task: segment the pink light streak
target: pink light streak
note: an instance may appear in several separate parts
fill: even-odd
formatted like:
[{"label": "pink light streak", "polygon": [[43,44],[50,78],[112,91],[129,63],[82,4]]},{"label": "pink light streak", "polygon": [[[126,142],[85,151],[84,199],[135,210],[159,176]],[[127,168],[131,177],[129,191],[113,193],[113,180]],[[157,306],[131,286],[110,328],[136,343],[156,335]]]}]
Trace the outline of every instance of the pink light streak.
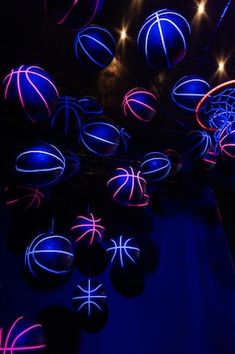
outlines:
[{"label": "pink light streak", "polygon": [[[68,10],[64,17],[57,21],[58,26],[59,25],[63,25],[66,21],[71,13],[78,4],[79,6],[79,0],[74,0],[73,4],[71,6]],[[96,2],[93,13],[91,15],[88,21],[82,26],[79,28],[83,28],[87,26],[92,21],[96,14],[98,9],[99,3],[100,0],[96,0]],[[78,27],[77,29],[79,29]]]}]

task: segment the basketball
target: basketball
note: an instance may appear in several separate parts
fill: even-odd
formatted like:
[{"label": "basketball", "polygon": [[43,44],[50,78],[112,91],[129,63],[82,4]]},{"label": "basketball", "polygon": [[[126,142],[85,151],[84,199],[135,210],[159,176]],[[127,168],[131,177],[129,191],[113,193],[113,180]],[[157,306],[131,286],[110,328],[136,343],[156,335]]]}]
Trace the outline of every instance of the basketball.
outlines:
[{"label": "basketball", "polygon": [[42,353],[46,348],[45,332],[41,324],[35,323],[31,321],[27,320],[22,316],[16,319],[12,324],[10,328],[5,333],[4,328],[0,328],[0,351],[3,353],[16,353],[25,354]]},{"label": "basketball", "polygon": [[51,119],[51,125],[54,131],[66,136],[78,135],[80,129],[82,124],[83,118],[83,113],[79,104],[76,98],[71,97],[67,96],[63,96],[59,98],[59,99],[53,115]]},{"label": "basketball", "polygon": [[89,215],[78,215],[75,220],[73,225],[70,230],[73,232],[74,237],[77,244],[81,243],[84,245],[89,247],[98,242],[101,242],[103,238],[105,230],[105,227],[103,226],[102,219],[95,216],[91,213],[87,214]]},{"label": "basketball", "polygon": [[16,160],[15,168],[18,175],[24,182],[30,185],[37,186],[45,186],[50,185],[55,183],[59,180],[63,173],[65,168],[65,159],[61,152],[53,145],[45,143],[38,145],[34,145],[30,147],[23,150],[17,155]]},{"label": "basketball", "polygon": [[126,237],[122,235],[117,238],[113,239],[111,239],[109,243],[109,247],[106,250],[107,254],[110,256],[110,260],[113,265],[119,267],[123,269],[132,266],[136,265],[139,259],[140,255],[140,249],[137,243],[134,239],[133,237]]},{"label": "basketball", "polygon": [[16,107],[16,109],[23,110],[25,116],[33,123],[47,121],[51,116],[57,103],[59,94],[54,82],[50,75],[43,69],[37,66],[33,66],[21,65],[21,66],[13,69],[7,75],[3,81],[3,91],[5,100]]},{"label": "basketball", "polygon": [[204,131],[198,130],[193,130],[186,134],[186,135],[183,140],[182,149],[182,150],[185,155],[196,159],[201,158],[206,155],[211,148],[212,146],[212,141],[210,135]]},{"label": "basketball", "polygon": [[176,106],[180,108],[185,111],[194,112],[198,103],[210,89],[210,85],[202,78],[198,76],[194,75],[189,75],[182,78],[175,84],[173,88],[171,97]]},{"label": "basketball", "polygon": [[147,184],[146,180],[142,177],[141,172],[136,170],[133,167],[129,166],[127,167],[121,167],[116,169],[113,174],[113,177],[108,180],[107,185],[108,189],[111,194],[113,200],[119,204],[124,205],[128,207],[146,207],[149,203],[149,197],[146,192]]},{"label": "basketball", "polygon": [[74,48],[75,56],[77,59],[83,66],[92,70],[102,70],[106,68],[110,64],[114,58],[116,49],[116,42],[113,36],[109,30],[104,27],[96,25],[91,25],[78,32],[74,42]]},{"label": "basketball", "polygon": [[168,69],[173,67],[183,60],[188,48],[188,43],[191,32],[190,26],[186,19],[180,14],[173,10],[163,9],[153,13],[153,14],[148,17],[143,24],[139,32],[137,42],[139,50],[148,66],[153,69]]},{"label": "basketball", "polygon": [[117,151],[120,144],[121,137],[119,129],[115,125],[108,121],[99,120],[91,120],[83,125],[81,131],[80,136],[83,147],[90,153],[98,156],[105,157],[115,155]]},{"label": "basketball", "polygon": [[50,233],[42,233],[35,238],[30,244],[27,248],[25,254],[25,265],[28,271],[32,276],[40,281],[59,281],[64,279],[64,278],[71,270],[74,258],[74,252],[72,244],[68,239],[63,236]]},{"label": "basketball", "polygon": [[155,94],[149,90],[142,88],[134,88],[127,93],[124,98],[122,104],[123,112],[125,116],[138,121],[147,123],[151,121],[154,116],[156,115],[158,107],[158,100]]},{"label": "basketball", "polygon": [[141,164],[140,168],[142,176],[148,181],[154,181],[152,182],[160,181],[165,179],[169,176],[171,169],[171,163],[169,159],[165,154],[158,152],[152,152],[145,155]]}]

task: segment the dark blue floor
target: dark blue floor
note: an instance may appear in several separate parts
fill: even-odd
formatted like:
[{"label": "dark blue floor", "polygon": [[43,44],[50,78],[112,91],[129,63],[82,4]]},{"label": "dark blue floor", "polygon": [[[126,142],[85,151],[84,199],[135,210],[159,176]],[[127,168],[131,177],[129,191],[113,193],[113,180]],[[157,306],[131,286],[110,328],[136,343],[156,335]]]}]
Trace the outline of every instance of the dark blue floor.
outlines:
[{"label": "dark blue floor", "polygon": [[[77,332],[78,346],[77,352],[64,349],[64,354],[76,353],[85,354],[235,354],[235,279],[223,229],[216,211],[216,204],[212,190],[204,185],[202,193],[191,195],[186,189],[179,198],[170,198],[168,193],[159,195],[155,202],[158,207],[150,208],[146,213],[152,225],[150,232],[142,233],[141,237],[146,237],[157,251],[159,263],[150,271],[145,274],[143,291],[134,297],[125,297],[115,290],[110,279],[110,268],[97,277],[105,286],[109,300],[109,319],[104,328],[97,333]],[[34,289],[23,276],[21,269],[22,257],[7,248],[6,239],[9,217],[9,212],[3,207],[1,219],[1,286],[0,291],[1,323],[8,323],[17,316],[23,314],[32,318],[42,318],[47,310],[55,317],[56,309],[63,307],[70,312],[73,289],[77,282],[85,277],[75,270],[70,279],[59,289],[48,291]],[[62,337],[63,329],[55,340],[66,348],[65,341],[70,339],[68,335]],[[58,328],[65,326],[64,318],[58,311]],[[51,349],[50,353],[57,354],[56,349]]]}]

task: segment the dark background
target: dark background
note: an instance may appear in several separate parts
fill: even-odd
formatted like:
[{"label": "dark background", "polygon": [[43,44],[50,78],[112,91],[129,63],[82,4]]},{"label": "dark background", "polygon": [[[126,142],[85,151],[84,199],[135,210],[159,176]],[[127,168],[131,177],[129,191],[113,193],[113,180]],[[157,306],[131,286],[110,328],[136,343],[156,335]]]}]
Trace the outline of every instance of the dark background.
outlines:
[{"label": "dark background", "polygon": [[[30,125],[20,114],[10,111],[1,98],[1,131],[0,136],[1,158],[1,217],[0,260],[1,264],[0,299],[0,324],[7,328],[17,316],[24,314],[27,318],[40,320],[44,324],[48,339],[48,353],[62,354],[79,353],[96,354],[145,354],[235,354],[234,332],[235,328],[235,296],[233,262],[235,258],[234,226],[233,221],[235,188],[234,183],[234,163],[221,158],[214,170],[207,172],[190,161],[185,161],[185,167],[179,176],[159,185],[152,195],[150,207],[139,213],[123,210],[110,201],[105,185],[111,170],[122,162],[137,162],[145,152],[170,148],[180,149],[182,138],[186,132],[197,126],[193,115],[182,113],[171,103],[170,94],[175,82],[184,75],[197,74],[205,78],[213,86],[228,79],[233,79],[235,68],[233,33],[235,29],[235,5],[233,1],[223,21],[215,34],[215,29],[226,2],[208,0],[206,4],[206,16],[196,21],[197,4],[192,1],[141,1],[138,10],[134,1],[107,0],[101,15],[94,21],[111,29],[118,40],[123,23],[129,23],[128,32],[129,40],[119,46],[116,56],[116,64],[119,69],[113,72],[112,65],[100,73],[85,71],[79,65],[74,56],[73,49],[74,32],[67,31],[55,25],[44,12],[41,0],[9,0],[0,2],[2,33],[0,44],[1,62],[0,71],[1,81],[11,68],[23,64],[37,64],[49,72],[55,80],[61,95],[81,96],[88,95],[96,97],[104,104],[106,115],[129,131],[132,136],[131,148],[128,155],[119,155],[114,159],[97,159],[82,154],[82,173],[76,178],[60,184],[52,190],[45,190],[46,200],[40,209],[22,214],[5,208],[3,188],[14,181],[14,157],[18,149],[36,140],[43,140],[55,143],[62,149],[68,148],[80,154],[80,147],[57,138],[54,132],[41,126]],[[46,289],[35,284],[25,275],[23,267],[23,253],[29,241],[39,232],[45,232],[49,227],[53,216],[56,221],[56,231],[66,234],[76,214],[87,211],[88,205],[98,215],[103,217],[107,230],[103,247],[108,239],[123,233],[136,237],[140,244],[142,252],[142,262],[137,272],[128,274],[124,277],[113,273],[101,249],[93,253],[81,253],[70,277],[56,288]],[[187,55],[183,61],[173,69],[162,72],[152,71],[140,60],[136,46],[136,36],[142,22],[152,11],[167,7],[172,8],[182,13],[192,25],[192,34]],[[109,312],[107,322],[97,324],[97,331],[93,333],[85,331],[81,323],[74,318],[71,301],[73,290],[77,282],[92,276],[103,282],[108,296]],[[142,86],[154,89],[160,97],[159,112],[152,122],[144,127],[124,120],[120,103],[125,92],[135,86]],[[217,58],[228,57],[225,75],[217,75]]]}]

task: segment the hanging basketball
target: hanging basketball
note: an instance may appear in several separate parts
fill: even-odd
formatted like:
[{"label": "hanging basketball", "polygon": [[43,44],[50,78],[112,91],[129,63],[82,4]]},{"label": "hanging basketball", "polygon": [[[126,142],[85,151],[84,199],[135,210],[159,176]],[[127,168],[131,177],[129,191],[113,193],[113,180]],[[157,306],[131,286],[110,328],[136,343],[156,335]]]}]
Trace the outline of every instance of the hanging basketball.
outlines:
[{"label": "hanging basketball", "polygon": [[35,238],[30,244],[27,248],[25,254],[25,265],[28,271],[32,276],[38,280],[43,282],[52,281],[59,281],[64,279],[65,277],[71,270],[74,258],[74,252],[72,244],[66,237],[52,233],[42,233]]},{"label": "hanging basketball", "polygon": [[13,105],[18,109],[22,110],[29,120],[34,123],[48,120],[51,116],[57,103],[58,97],[58,91],[52,78],[45,70],[37,66],[31,66],[23,65],[13,69],[8,73],[3,82],[4,99]]},{"label": "hanging basketball", "polygon": [[202,78],[199,76],[193,75],[189,75],[182,78],[174,85],[171,96],[174,104],[185,111],[194,112],[198,103],[210,89],[210,85]]},{"label": "hanging basketball", "polygon": [[112,199],[119,204],[129,207],[134,207],[139,208],[148,206],[149,202],[149,197],[146,192],[147,185],[146,181],[141,174],[141,171],[139,171],[130,166],[126,167],[122,167],[118,168],[114,171],[113,176],[107,183],[108,189],[112,196]]},{"label": "hanging basketball", "polygon": [[57,104],[53,115],[51,119],[51,125],[54,131],[66,136],[71,136],[75,135],[77,136],[81,127],[83,119],[83,113],[79,104],[76,98],[71,97],[67,96],[63,96],[59,98],[59,99]]},{"label": "hanging basketball", "polygon": [[129,91],[125,96],[122,103],[123,112],[126,117],[142,122],[146,123],[151,121],[157,113],[158,105],[158,100],[155,94],[149,90],[142,88],[137,87]]},{"label": "hanging basketball", "polygon": [[152,181],[155,182],[160,181],[165,179],[169,176],[171,169],[171,163],[169,159],[165,154],[158,152],[152,152],[145,155],[140,166],[141,173],[144,178],[148,181]]},{"label": "hanging basketball", "polygon": [[63,173],[65,168],[65,159],[61,152],[53,145],[46,143],[42,143],[39,145],[34,145],[27,148],[20,152],[16,157],[16,161],[15,168],[18,175],[24,182],[30,185],[37,186],[47,186],[55,183],[59,180]]},{"label": "hanging basketball", "polygon": [[127,237],[122,235],[117,238],[113,239],[110,240],[108,248],[106,250],[107,254],[110,256],[110,260],[111,262],[114,266],[122,269],[131,267],[136,266],[139,260],[140,256],[140,249],[138,245],[138,244],[133,237]]},{"label": "hanging basketball", "polygon": [[98,243],[102,241],[105,231],[105,227],[103,226],[102,219],[95,216],[94,215],[93,213],[90,213],[86,215],[78,215],[75,220],[70,230],[73,232],[74,237],[75,241],[78,245],[82,244],[89,247],[98,242]]},{"label": "hanging basketball", "polygon": [[101,26],[95,25],[91,25],[78,32],[74,42],[74,49],[75,55],[78,61],[84,66],[92,70],[102,70],[106,68],[110,64],[114,58],[116,49],[116,42],[113,36],[110,31],[106,28]]},{"label": "hanging basketball", "polygon": [[162,69],[171,68],[175,66],[184,59],[186,53],[188,48],[188,43],[191,32],[190,26],[186,19],[180,14],[173,10],[167,9],[163,9],[155,12],[146,19],[139,32],[137,42],[139,50],[148,66],[154,69]]},{"label": "hanging basketball", "polygon": [[25,353],[31,354],[35,353],[35,354],[44,352],[47,346],[45,336],[46,338],[45,332],[42,325],[25,319],[24,316],[20,316],[14,321],[8,331],[5,332],[3,328],[0,329],[0,349],[1,353],[14,353],[27,354]]},{"label": "hanging basketball", "polygon": [[212,141],[210,135],[204,131],[200,130],[193,130],[186,134],[184,138],[182,146],[182,150],[185,155],[196,159],[201,158],[206,155],[211,148],[212,146]]},{"label": "hanging basketball", "polygon": [[120,144],[121,137],[120,136],[120,131],[112,122],[104,120],[91,120],[82,126],[80,134],[81,141],[84,148],[90,153],[98,156],[105,157],[115,155],[117,151]]}]

